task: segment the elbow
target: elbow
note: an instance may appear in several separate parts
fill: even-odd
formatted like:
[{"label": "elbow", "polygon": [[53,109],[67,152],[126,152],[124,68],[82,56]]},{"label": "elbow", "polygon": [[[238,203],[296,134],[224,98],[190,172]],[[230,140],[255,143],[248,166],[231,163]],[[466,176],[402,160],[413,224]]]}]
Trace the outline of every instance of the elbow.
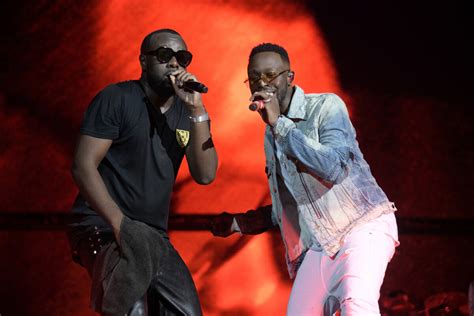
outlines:
[{"label": "elbow", "polygon": [[339,172],[336,173],[328,182],[329,182],[333,185],[336,185],[341,183],[348,177],[350,169],[346,167],[341,167],[343,168],[340,168]]},{"label": "elbow", "polygon": [[194,165],[190,165],[189,172],[190,170],[191,175],[195,182],[201,185],[206,185],[210,184],[215,180],[217,171],[217,160],[215,163],[211,164],[208,165],[203,168],[199,168],[199,166]]},{"label": "elbow", "polygon": [[212,183],[213,181],[213,179],[200,179],[195,181],[197,182],[197,183],[201,185],[208,185]]},{"label": "elbow", "polygon": [[215,179],[215,174],[212,175],[204,176],[194,178],[197,183],[201,185],[207,185],[212,183]]},{"label": "elbow", "polygon": [[330,182],[334,185],[336,185],[342,183],[349,175],[352,165],[354,158],[354,154],[350,151],[345,151],[347,152],[342,152],[343,158],[340,159],[338,164],[335,167],[333,172],[330,177]]}]

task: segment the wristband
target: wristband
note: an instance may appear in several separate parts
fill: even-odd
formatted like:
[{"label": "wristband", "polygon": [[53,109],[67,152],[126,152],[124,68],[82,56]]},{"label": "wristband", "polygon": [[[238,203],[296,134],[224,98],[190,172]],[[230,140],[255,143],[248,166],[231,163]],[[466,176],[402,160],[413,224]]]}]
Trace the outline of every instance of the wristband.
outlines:
[{"label": "wristband", "polygon": [[211,120],[210,119],[208,114],[206,111],[206,113],[201,115],[195,116],[189,116],[189,118],[192,122],[197,123],[207,121]]},{"label": "wristband", "polygon": [[231,231],[236,232],[242,233],[241,232],[241,230],[235,217],[234,216],[231,227]]}]

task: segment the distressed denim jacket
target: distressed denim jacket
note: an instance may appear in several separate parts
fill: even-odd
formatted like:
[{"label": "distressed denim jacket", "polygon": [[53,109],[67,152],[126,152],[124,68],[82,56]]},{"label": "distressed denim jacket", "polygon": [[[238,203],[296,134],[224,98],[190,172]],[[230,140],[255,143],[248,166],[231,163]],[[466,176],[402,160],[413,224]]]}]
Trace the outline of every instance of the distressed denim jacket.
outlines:
[{"label": "distressed denim jacket", "polygon": [[290,277],[294,277],[298,266],[306,251],[311,247],[320,247],[329,256],[334,256],[342,246],[345,237],[352,229],[380,216],[396,211],[395,205],[388,200],[386,195],[376,182],[359,148],[355,130],[350,121],[345,103],[335,94],[305,94],[301,88],[296,87],[287,115],[279,117],[275,126],[266,128],[264,145],[266,158],[266,169],[272,200],[272,221],[279,226],[286,249],[286,257]]}]

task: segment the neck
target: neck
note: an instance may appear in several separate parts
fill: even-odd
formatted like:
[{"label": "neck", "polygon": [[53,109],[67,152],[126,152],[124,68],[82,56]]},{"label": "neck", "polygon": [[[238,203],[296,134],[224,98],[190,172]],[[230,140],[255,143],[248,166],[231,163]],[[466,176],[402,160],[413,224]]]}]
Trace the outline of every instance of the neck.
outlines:
[{"label": "neck", "polygon": [[289,110],[289,108],[293,94],[295,90],[294,86],[292,86],[288,89],[282,104],[283,102],[283,107],[281,107],[281,111],[283,114],[287,114]]},{"label": "neck", "polygon": [[152,104],[163,113],[165,113],[172,105],[174,101],[174,94],[163,96],[165,95],[158,95],[151,87],[148,83],[147,81],[142,78],[140,78],[140,82],[144,88],[145,92],[146,95]]}]

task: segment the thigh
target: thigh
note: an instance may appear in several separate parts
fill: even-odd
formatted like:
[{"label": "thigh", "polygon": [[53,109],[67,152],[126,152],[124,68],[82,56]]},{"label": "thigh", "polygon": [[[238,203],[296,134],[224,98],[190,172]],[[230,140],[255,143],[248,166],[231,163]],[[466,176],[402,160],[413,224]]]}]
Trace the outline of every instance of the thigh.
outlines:
[{"label": "thigh", "polygon": [[379,315],[379,310],[378,303],[380,288],[382,284],[387,265],[394,253],[394,244],[393,239],[384,233],[379,231],[369,230],[361,230],[349,235],[340,251],[334,260],[327,259],[331,262],[332,268],[329,291],[338,298],[341,304],[341,310],[343,315]]},{"label": "thigh", "polygon": [[325,287],[320,263],[323,255],[322,252],[308,250],[299,268],[291,291],[287,309],[287,316],[298,315],[322,315],[323,306],[327,296],[327,292]]},{"label": "thigh", "polygon": [[113,233],[111,231],[107,230],[92,229],[92,231],[84,232],[81,239],[77,242],[72,250],[75,261],[84,267],[88,272],[92,279],[94,266],[97,257],[100,251],[106,246],[111,243],[115,241]]},{"label": "thigh", "polygon": [[148,307],[150,316],[159,315],[202,315],[201,307],[199,301],[197,291],[191,275],[184,262],[172,245],[168,241],[169,247],[165,253],[162,263],[159,270],[151,282],[148,292]]}]

